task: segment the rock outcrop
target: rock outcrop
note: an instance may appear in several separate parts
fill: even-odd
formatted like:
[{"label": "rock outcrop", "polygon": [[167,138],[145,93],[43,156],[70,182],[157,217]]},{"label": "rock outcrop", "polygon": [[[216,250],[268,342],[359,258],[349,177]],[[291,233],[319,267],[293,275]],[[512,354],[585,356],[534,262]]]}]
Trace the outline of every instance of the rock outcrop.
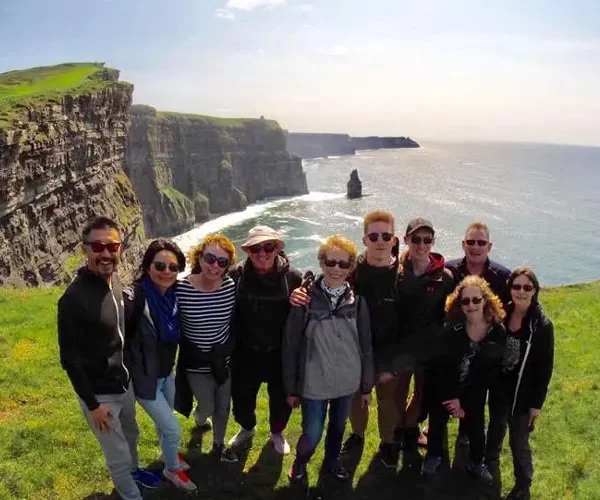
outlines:
[{"label": "rock outcrop", "polygon": [[[81,230],[85,223],[94,215],[105,215],[116,219],[122,227],[123,247],[122,275],[128,278],[139,263],[144,241],[142,210],[129,180],[123,169],[133,85],[118,81],[118,71],[105,68],[100,64],[76,65],[72,64],[28,70],[23,86],[38,77],[42,86],[48,74],[69,73],[73,75],[86,73],[77,87],[61,89],[59,93],[53,86],[48,96],[36,94],[23,101],[18,95],[1,103],[0,112],[0,285],[24,285],[35,286],[69,280],[82,257],[80,252]],[[0,84],[10,80],[11,85],[19,85],[20,71],[0,75]]]},{"label": "rock outcrop", "polygon": [[357,169],[353,169],[350,174],[350,178],[347,184],[347,198],[351,199],[362,198],[362,183],[359,178]]},{"label": "rock outcrop", "polygon": [[276,122],[263,119],[226,119],[196,115],[157,111],[150,106],[136,105],[131,108],[131,123],[126,169],[144,209],[145,232],[151,236],[171,236],[192,228],[194,223],[204,221],[211,215],[244,209],[248,204],[267,197],[306,194],[308,190],[300,158],[287,153],[284,133]]},{"label": "rock outcrop", "polygon": [[420,147],[418,143],[407,137],[363,137],[355,138],[345,134],[311,133],[287,133],[286,136],[288,150],[291,154],[299,156],[306,159],[331,156],[352,155],[356,154],[356,150],[370,149],[393,148],[416,148]]}]

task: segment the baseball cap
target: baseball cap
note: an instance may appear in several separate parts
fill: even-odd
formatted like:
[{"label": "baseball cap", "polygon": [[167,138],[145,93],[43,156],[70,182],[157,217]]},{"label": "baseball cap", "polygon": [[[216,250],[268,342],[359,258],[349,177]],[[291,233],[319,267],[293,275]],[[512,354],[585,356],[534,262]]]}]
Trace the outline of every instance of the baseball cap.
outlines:
[{"label": "baseball cap", "polygon": [[423,217],[417,217],[410,220],[406,229],[405,235],[407,236],[413,233],[419,229],[425,228],[430,230],[432,234],[436,234],[435,233],[432,222],[430,220]]}]

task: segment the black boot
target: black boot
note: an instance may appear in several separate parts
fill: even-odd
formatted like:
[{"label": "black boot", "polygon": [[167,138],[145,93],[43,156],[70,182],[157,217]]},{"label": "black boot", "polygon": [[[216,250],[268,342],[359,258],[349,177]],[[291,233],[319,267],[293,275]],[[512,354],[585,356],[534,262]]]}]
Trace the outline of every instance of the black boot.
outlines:
[{"label": "black boot", "polygon": [[408,428],[404,429],[404,437],[403,460],[403,466],[408,468],[420,470],[422,460],[418,450],[418,440],[420,432],[418,427],[413,428]]},{"label": "black boot", "polygon": [[506,500],[530,500],[531,496],[530,495],[530,487],[527,485],[515,485],[509,494],[507,495]]}]

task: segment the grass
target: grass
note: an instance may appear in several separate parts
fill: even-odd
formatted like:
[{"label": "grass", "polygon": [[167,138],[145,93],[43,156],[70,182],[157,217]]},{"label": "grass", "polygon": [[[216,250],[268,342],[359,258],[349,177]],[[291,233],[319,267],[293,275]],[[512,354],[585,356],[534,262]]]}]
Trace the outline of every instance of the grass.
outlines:
[{"label": "grass", "polygon": [[[98,445],[85,424],[67,378],[58,363],[55,320],[55,306],[62,290],[50,288],[30,290],[0,290],[0,473],[0,499],[100,499],[112,489]],[[600,498],[600,464],[596,451],[600,445],[600,428],[597,415],[600,401],[600,283],[548,289],[542,293],[542,302],[556,327],[556,366],[548,400],[532,438],[536,469],[532,498],[590,500]],[[286,474],[293,457],[281,459],[266,445],[268,410],[266,396],[262,392],[258,407],[259,428],[253,446],[238,466],[217,465],[208,454],[212,434],[201,436],[193,432],[192,422],[182,420],[184,431],[183,447],[192,466],[192,477],[199,486],[198,498],[243,500],[297,498],[362,499],[472,499],[497,498],[497,489],[479,487],[465,477],[458,456],[456,471],[448,472],[445,480],[429,484],[409,473],[384,470],[375,456],[378,443],[374,403],[368,430],[367,444],[359,462],[357,457],[348,464],[354,472],[352,484],[342,486],[319,478],[319,467],[323,451],[321,443],[309,469],[309,488],[288,485]],[[153,426],[141,409],[138,418],[141,430],[140,455],[142,463],[158,466],[159,450]],[[512,485],[510,454],[506,448],[502,458],[502,493],[506,494]],[[166,486],[146,495],[151,499],[191,498]],[[300,427],[299,413],[295,410],[286,434],[294,450]],[[457,430],[454,421],[450,426],[451,443]],[[236,425],[230,420],[228,439],[236,430]]]},{"label": "grass", "polygon": [[66,95],[77,95],[94,91],[99,89],[106,85],[105,75],[116,71],[105,67],[103,63],[67,63],[54,66],[40,67],[23,70],[12,71],[0,74],[0,130],[14,125],[20,118],[24,108],[31,108],[44,103],[55,102]]},{"label": "grass", "polygon": [[185,119],[195,122],[202,122],[208,125],[218,126],[226,128],[242,128],[248,126],[258,126],[265,127],[269,130],[280,130],[280,126],[275,120],[247,118],[230,118],[216,117],[196,114],[182,113],[166,111],[158,111],[157,116],[168,121],[172,119],[178,120]]}]

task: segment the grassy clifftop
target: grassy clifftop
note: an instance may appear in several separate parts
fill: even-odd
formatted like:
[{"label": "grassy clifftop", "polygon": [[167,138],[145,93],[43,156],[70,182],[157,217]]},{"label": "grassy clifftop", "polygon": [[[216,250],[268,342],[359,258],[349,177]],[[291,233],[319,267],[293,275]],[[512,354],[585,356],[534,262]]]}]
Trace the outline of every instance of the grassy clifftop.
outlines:
[{"label": "grassy clifftop", "polygon": [[23,107],[30,108],[45,103],[58,101],[62,97],[66,95],[76,95],[95,91],[103,87],[108,81],[117,79],[119,71],[104,67],[104,63],[66,63],[59,65],[12,71],[0,74],[0,129],[9,127],[18,121]]},{"label": "grassy clifftop", "polygon": [[[111,487],[99,448],[85,424],[69,382],[58,361],[56,326],[56,302],[61,292],[59,288],[14,291],[0,289],[0,477],[0,499],[28,498],[61,500],[104,497],[90,495],[96,492],[109,492]],[[596,459],[600,441],[597,412],[600,405],[600,281],[591,284],[547,289],[541,293],[541,302],[555,325],[556,363],[548,398],[532,437],[536,469],[533,499],[600,499],[600,461]],[[319,447],[309,469],[310,492],[289,487],[286,474],[294,456],[280,459],[266,443],[268,428],[268,404],[263,391],[257,407],[259,425],[253,448],[238,467],[219,464],[207,454],[211,447],[212,433],[202,437],[193,431],[192,421],[181,420],[184,430],[182,447],[192,467],[191,476],[199,487],[201,498],[248,500],[252,499],[337,498],[352,500],[377,498],[383,500],[399,498],[447,500],[496,499],[493,489],[480,487],[468,479],[460,465],[442,481],[430,483],[403,472],[395,473],[382,467],[376,455],[378,444],[376,409],[373,401],[365,448],[360,461],[346,463],[354,473],[352,483],[345,485],[318,481],[323,445]],[[141,408],[137,416],[141,428],[140,457],[142,464],[152,463],[160,455],[154,428]],[[501,466],[503,495],[513,484],[510,453],[506,441]],[[295,410],[286,434],[294,451],[300,429],[300,413]],[[188,498],[165,485],[144,498],[177,499]],[[232,418],[227,433],[227,439],[237,430]],[[451,438],[456,435],[456,421],[449,425]]]}]

